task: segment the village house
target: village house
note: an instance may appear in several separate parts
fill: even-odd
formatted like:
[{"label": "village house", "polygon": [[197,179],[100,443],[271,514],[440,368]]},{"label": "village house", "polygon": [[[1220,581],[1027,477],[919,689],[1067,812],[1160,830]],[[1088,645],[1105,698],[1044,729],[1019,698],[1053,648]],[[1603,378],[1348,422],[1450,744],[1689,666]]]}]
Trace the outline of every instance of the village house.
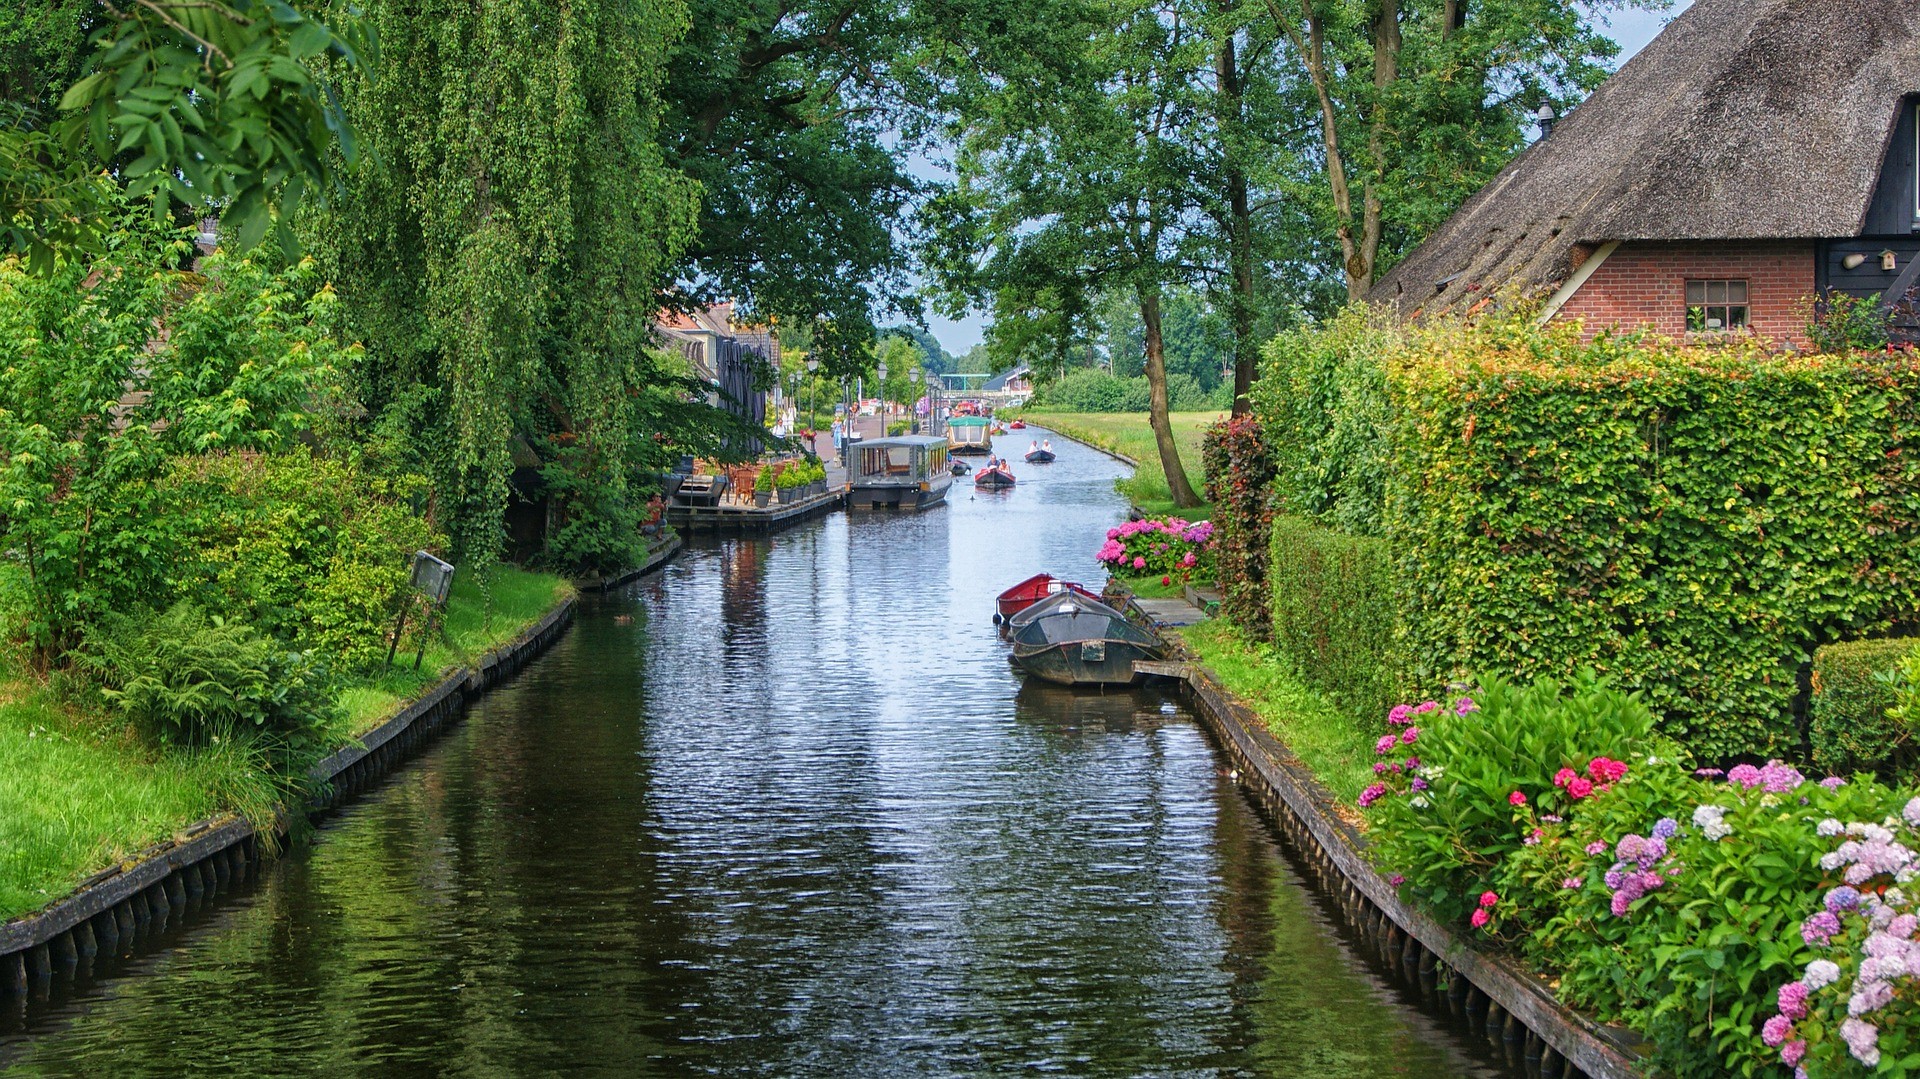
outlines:
[{"label": "village house", "polygon": [[1913,0],[1699,0],[1562,121],[1544,123],[1542,136],[1379,282],[1369,297],[1413,317],[1428,311],[1466,309],[1489,295],[1518,291],[1544,300],[1543,319],[1580,320],[1589,336],[1607,328],[1650,328],[1673,337],[1747,331],[1794,347],[1804,346],[1811,303],[1833,292],[1887,305],[1907,336],[1916,329],[1909,297],[1920,284],[1920,12]]}]

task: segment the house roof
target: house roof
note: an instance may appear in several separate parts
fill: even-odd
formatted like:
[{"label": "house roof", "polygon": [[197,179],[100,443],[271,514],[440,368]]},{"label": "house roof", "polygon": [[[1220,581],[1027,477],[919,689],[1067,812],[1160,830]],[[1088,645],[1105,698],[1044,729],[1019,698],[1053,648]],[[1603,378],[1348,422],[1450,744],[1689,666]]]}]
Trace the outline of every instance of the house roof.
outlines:
[{"label": "house roof", "polygon": [[1606,242],[1840,237],[1860,234],[1903,95],[1920,92],[1920,11],[1911,0],[1698,0],[1542,139],[1517,157],[1427,240],[1378,282],[1369,299],[1396,304],[1405,312],[1444,307],[1509,286],[1544,290],[1572,273],[1574,245],[1593,247]]},{"label": "house roof", "polygon": [[1004,391],[1013,379],[1026,377],[1030,372],[1030,367],[1026,365],[1018,365],[1008,370],[995,375],[984,383],[981,388],[982,392],[997,392]]}]

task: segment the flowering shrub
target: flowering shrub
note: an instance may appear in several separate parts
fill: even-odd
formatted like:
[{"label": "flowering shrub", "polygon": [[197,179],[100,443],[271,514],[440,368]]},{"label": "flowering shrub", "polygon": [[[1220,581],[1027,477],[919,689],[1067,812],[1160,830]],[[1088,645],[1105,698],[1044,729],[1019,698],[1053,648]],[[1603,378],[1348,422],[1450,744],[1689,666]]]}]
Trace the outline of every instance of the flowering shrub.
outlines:
[{"label": "flowering shrub", "polygon": [[1113,572],[1125,576],[1159,575],[1169,579],[1190,580],[1197,576],[1204,578],[1211,572],[1213,527],[1210,522],[1188,522],[1175,516],[1130,521],[1108,531],[1106,540],[1096,557]]},{"label": "flowering shrub", "polygon": [[1920,898],[1904,894],[1920,865],[1920,804],[1865,777],[1814,781],[1781,760],[1694,772],[1657,736],[1638,700],[1585,677],[1519,689],[1493,678],[1452,702],[1395,707],[1376,746],[1376,782],[1364,795],[1374,856],[1405,896],[1491,945],[1509,948],[1555,982],[1561,999],[1606,1021],[1627,1024],[1648,1038],[1660,1073],[1679,1076],[1863,1074],[1873,1060],[1920,1067]]},{"label": "flowering shrub", "polygon": [[1269,490],[1275,476],[1274,462],[1262,435],[1262,425],[1250,416],[1241,416],[1208,428],[1203,443],[1206,497],[1213,503],[1218,532],[1215,555],[1224,616],[1254,639],[1264,640],[1271,629],[1267,585],[1269,532],[1275,515]]}]

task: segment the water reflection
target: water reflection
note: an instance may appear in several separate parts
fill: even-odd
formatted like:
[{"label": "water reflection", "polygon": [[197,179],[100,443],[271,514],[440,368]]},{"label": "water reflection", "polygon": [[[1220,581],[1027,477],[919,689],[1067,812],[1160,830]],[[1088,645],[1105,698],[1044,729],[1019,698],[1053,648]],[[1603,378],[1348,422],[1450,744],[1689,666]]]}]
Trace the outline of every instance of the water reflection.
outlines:
[{"label": "water reflection", "polygon": [[1108,460],[1066,443],[1056,465],[1020,469],[1022,486],[987,499],[957,485],[951,506],[914,516],[835,516],[773,539],[702,541],[660,575],[586,607],[573,633],[399,776],[329,822],[319,843],[277,864],[259,887],[135,963],[154,976],[82,985],[0,1034],[0,1066],[22,1075],[401,1072],[479,1074],[954,1075],[1016,1072],[1305,1076],[1498,1074],[1472,1044],[1412,1009],[1352,952],[1225,774],[1219,757],[1176,700],[1156,692],[1089,694],[1018,681],[987,620],[994,591],[1040,567],[1093,576],[1092,539],[1121,515]]}]

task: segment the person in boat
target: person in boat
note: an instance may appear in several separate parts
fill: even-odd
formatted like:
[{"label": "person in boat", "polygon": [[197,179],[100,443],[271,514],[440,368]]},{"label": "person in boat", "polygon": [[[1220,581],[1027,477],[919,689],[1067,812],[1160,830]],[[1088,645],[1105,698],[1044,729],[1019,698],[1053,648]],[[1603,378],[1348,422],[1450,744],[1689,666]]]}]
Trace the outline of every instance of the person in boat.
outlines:
[{"label": "person in boat", "polygon": [[1038,441],[1031,441],[1028,453],[1030,454],[1037,451],[1040,447]]},{"label": "person in boat", "polygon": [[1050,439],[1044,441],[1041,448],[1047,452],[1052,453]]}]

